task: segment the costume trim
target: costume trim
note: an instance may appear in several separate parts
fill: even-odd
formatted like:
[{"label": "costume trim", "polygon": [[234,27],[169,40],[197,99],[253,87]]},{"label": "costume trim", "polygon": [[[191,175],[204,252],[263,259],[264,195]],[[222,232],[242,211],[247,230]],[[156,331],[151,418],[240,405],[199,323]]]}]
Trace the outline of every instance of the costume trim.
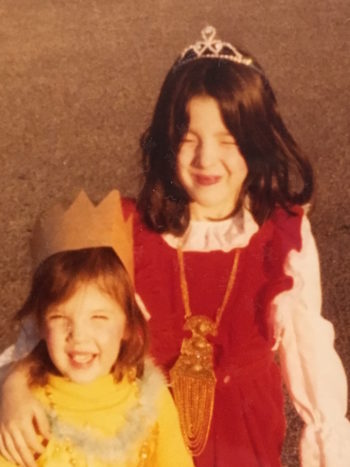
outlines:
[{"label": "costume trim", "polygon": [[224,220],[215,221],[207,220],[191,220],[189,224],[188,228],[182,238],[169,233],[162,234],[162,237],[169,246],[176,249],[181,245],[181,248],[184,252],[189,251],[198,251],[202,252],[219,251],[228,252],[234,249],[246,247],[249,243],[252,236],[257,232],[259,228],[252,215],[247,208],[244,208],[234,216]]},{"label": "costume trim", "polygon": [[88,428],[79,429],[75,426],[61,421],[55,411],[51,409],[48,413],[51,431],[55,438],[63,442],[70,441],[73,446],[82,450],[87,457],[94,457],[105,462],[118,462],[123,463],[132,456],[138,454],[135,450],[135,446],[142,443],[150,433],[158,417],[158,409],[157,405],[161,389],[165,387],[165,378],[149,359],[145,364],[144,377],[140,380],[136,380],[139,392],[138,403],[125,414],[125,424],[123,428],[112,437],[103,436]]}]

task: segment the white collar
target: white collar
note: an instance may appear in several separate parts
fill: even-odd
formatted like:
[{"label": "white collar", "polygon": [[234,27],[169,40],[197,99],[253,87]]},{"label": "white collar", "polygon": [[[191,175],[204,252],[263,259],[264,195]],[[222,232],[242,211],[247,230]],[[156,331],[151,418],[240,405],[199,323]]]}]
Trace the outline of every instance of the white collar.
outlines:
[{"label": "white collar", "polygon": [[245,247],[249,242],[253,234],[258,230],[258,226],[251,214],[245,207],[240,212],[231,218],[220,221],[200,220],[191,220],[185,234],[181,237],[168,233],[163,234],[162,237],[169,246],[176,249],[181,244],[183,251],[193,251],[206,252],[219,250],[226,252],[230,251],[235,248]]}]

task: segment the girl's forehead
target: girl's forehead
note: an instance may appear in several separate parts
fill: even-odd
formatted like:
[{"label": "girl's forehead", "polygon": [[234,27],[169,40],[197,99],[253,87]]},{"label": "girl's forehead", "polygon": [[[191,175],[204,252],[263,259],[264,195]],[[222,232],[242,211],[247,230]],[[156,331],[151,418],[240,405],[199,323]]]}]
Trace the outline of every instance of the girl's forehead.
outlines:
[{"label": "girl's forehead", "polygon": [[212,129],[218,136],[227,134],[229,132],[224,122],[218,101],[213,97],[206,95],[198,95],[190,99],[187,106],[187,111],[189,119],[189,123],[190,127],[204,127],[208,129]]},{"label": "girl's forehead", "polygon": [[78,310],[82,312],[96,309],[115,310],[121,308],[119,302],[113,297],[97,282],[82,282],[77,284],[71,295],[54,307],[55,308],[63,309],[67,312],[75,312]]}]

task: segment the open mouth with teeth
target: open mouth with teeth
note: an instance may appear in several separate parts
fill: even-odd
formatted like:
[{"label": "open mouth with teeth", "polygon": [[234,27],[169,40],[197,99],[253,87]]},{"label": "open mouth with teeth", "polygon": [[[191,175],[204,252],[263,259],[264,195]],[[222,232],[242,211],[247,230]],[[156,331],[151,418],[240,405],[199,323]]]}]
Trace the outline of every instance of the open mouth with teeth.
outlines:
[{"label": "open mouth with teeth", "polygon": [[97,354],[89,352],[69,352],[68,355],[70,363],[73,367],[83,369],[88,367],[92,364],[95,359],[97,355]]}]

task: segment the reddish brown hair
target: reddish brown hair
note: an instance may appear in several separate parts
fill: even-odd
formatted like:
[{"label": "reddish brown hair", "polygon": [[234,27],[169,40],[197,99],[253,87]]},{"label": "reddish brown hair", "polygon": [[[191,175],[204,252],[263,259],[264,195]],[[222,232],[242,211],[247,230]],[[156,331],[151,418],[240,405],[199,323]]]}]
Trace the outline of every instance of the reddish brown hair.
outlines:
[{"label": "reddish brown hair", "polygon": [[[49,308],[59,304],[70,298],[81,284],[92,282],[96,284],[122,307],[126,315],[127,337],[122,343],[114,371],[115,378],[118,382],[130,369],[135,368],[137,377],[142,376],[144,367],[144,358],[148,344],[147,324],[135,300],[134,289],[128,274],[120,260],[112,248],[106,247],[61,252],[51,256],[41,263],[33,277],[31,290],[27,299],[22,307],[18,312],[16,317],[20,320],[31,314],[35,315],[39,328],[43,323],[44,317]],[[56,371],[49,357],[44,340],[40,342],[30,356],[30,374],[32,383],[44,384],[48,371]]]}]

